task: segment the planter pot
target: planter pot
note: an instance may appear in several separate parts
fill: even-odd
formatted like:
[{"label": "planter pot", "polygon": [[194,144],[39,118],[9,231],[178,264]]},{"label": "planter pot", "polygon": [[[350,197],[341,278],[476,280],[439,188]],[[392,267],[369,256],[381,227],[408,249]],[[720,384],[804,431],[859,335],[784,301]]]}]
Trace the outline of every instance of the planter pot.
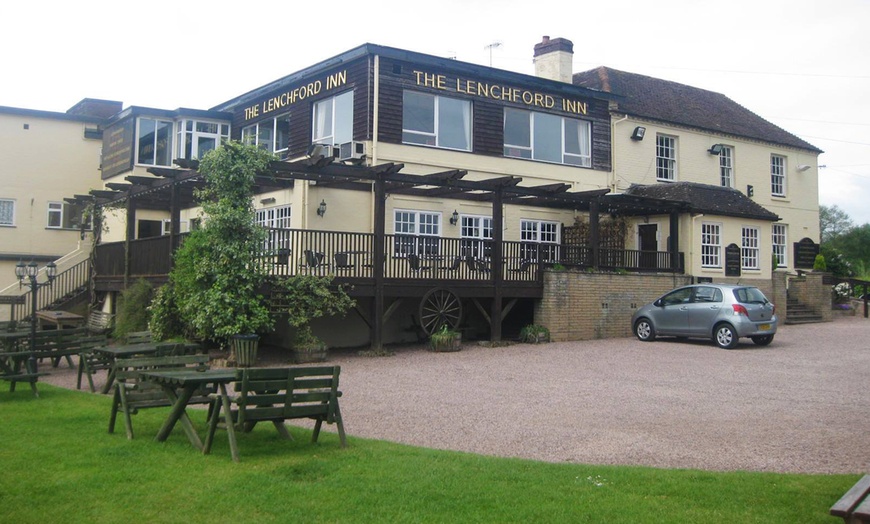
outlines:
[{"label": "planter pot", "polygon": [[453,352],[461,350],[462,337],[460,333],[456,333],[456,334],[448,336],[432,335],[430,338],[429,344],[431,351],[438,352]]},{"label": "planter pot", "polygon": [[293,349],[292,351],[295,363],[299,364],[310,363],[323,362],[327,360],[328,351],[326,347],[325,346],[317,348]]},{"label": "planter pot", "polygon": [[246,335],[234,335],[230,339],[238,367],[251,367],[256,364],[259,338],[260,335],[252,334]]}]

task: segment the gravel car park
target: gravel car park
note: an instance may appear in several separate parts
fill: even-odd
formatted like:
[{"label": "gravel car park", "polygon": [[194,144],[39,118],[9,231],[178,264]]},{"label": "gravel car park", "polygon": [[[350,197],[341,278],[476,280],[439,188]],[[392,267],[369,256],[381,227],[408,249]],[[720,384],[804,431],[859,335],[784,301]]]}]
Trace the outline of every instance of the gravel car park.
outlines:
[{"label": "gravel car park", "polygon": [[772,342],[777,329],[775,307],[756,286],[717,284],[699,284],[676,288],[636,311],[631,320],[634,333],[640,341],[650,342],[661,336],[712,339],[720,348],[731,349],[737,347],[739,338],[748,337],[757,345],[766,346]]}]

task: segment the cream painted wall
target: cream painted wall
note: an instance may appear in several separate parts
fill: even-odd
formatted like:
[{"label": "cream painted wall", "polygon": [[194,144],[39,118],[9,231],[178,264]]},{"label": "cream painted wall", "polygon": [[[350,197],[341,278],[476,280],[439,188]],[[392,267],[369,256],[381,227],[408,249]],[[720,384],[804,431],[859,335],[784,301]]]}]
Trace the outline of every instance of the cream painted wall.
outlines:
[{"label": "cream painted wall", "polygon": [[[79,194],[87,194],[90,189],[100,187],[99,165],[102,141],[84,138],[85,127],[96,128],[96,124],[52,118],[50,113],[36,112],[32,115],[0,113],[0,136],[5,144],[15,144],[0,150],[0,198],[15,199],[15,227],[0,227],[0,255],[8,257],[35,255],[58,257],[77,249],[80,239],[80,230],[48,229],[48,202],[63,202],[64,198]],[[0,274],[0,282],[8,280]]]}]

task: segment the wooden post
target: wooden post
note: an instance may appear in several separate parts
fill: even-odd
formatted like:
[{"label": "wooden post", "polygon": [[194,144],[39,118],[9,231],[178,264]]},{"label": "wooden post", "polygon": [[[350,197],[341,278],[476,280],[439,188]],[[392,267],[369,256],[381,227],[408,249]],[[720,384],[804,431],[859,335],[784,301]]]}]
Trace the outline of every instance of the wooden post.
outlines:
[{"label": "wooden post", "polygon": [[501,342],[502,335],[503,269],[505,261],[503,254],[503,190],[499,188],[493,192],[492,209],[492,225],[491,274],[493,289],[493,297],[490,314],[491,334],[491,342]]},{"label": "wooden post", "polygon": [[372,309],[371,314],[372,322],[370,327],[371,349],[377,352],[382,350],[383,342],[384,298],[385,239],[385,226],[386,200],[384,175],[379,173],[374,183],[374,231],[372,260],[373,264],[372,272],[374,283],[374,296],[371,302]]},{"label": "wooden post", "polygon": [[590,219],[590,236],[589,240],[591,248],[591,257],[592,255],[591,266],[594,269],[598,269],[600,257],[600,243],[599,220],[599,202],[593,199],[590,203],[589,217]]},{"label": "wooden post", "polygon": [[671,270],[676,273],[680,270],[679,249],[679,212],[674,211],[669,214],[669,226],[670,232],[669,236],[670,240],[668,248],[669,248],[671,260]]},{"label": "wooden post", "polygon": [[129,286],[129,279],[131,272],[131,240],[135,238],[136,228],[136,202],[131,198],[127,198],[126,229],[125,236],[124,273],[123,280],[124,290]]}]

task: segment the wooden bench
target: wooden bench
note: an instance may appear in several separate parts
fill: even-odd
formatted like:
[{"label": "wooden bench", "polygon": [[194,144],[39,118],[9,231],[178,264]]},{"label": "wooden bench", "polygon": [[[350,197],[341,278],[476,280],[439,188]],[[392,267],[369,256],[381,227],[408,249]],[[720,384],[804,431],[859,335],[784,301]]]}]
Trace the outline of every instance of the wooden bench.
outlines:
[{"label": "wooden bench", "polygon": [[127,345],[132,344],[151,343],[153,338],[151,331],[141,331],[139,332],[130,332],[126,334],[125,339]]},{"label": "wooden bench", "polygon": [[71,357],[79,353],[79,345],[82,339],[88,336],[87,328],[81,327],[82,328],[64,329],[55,329],[41,330],[36,332],[33,350],[37,359],[49,359],[53,367],[57,367],[61,359],[65,359],[71,369],[75,367]]},{"label": "wooden bench", "polygon": [[95,388],[93,380],[94,373],[101,370],[110,370],[113,364],[113,359],[94,351],[97,348],[105,347],[108,342],[108,336],[104,333],[80,338],[78,342],[79,356],[79,360],[77,374],[77,389],[81,389],[82,379],[86,375],[91,392],[95,392]]},{"label": "wooden bench", "polygon": [[35,397],[39,397],[38,390],[36,384],[40,376],[49,375],[45,372],[30,372],[25,365],[30,356],[30,352],[14,352],[12,353],[0,353],[0,379],[10,382],[10,392],[14,392],[18,382],[25,382],[29,384]]},{"label": "wooden bench", "polygon": [[[119,410],[123,412],[128,440],[134,438],[131,416],[135,414],[141,409],[160,407],[170,407],[172,403],[160,385],[140,378],[140,372],[146,370],[150,371],[185,367],[197,369],[208,369],[209,355],[182,355],[180,356],[140,357],[115,360],[114,369],[115,383],[108,432],[113,434]],[[212,400],[210,396],[211,390],[195,394],[187,404],[210,404]]]},{"label": "wooden bench", "polygon": [[865,523],[870,523],[870,475],[864,475],[857,483],[830,508],[830,515],[837,517],[841,517],[846,524]]},{"label": "wooden bench", "polygon": [[96,335],[108,333],[112,326],[112,322],[115,316],[100,310],[92,310],[89,314],[86,326],[89,333],[98,334]]},{"label": "wooden bench", "polygon": [[233,460],[239,462],[239,454],[235,431],[250,432],[258,422],[272,422],[281,436],[287,439],[292,438],[283,422],[288,419],[309,418],[316,421],[311,441],[316,443],[323,423],[336,424],[342,447],[346,447],[346,438],[338,401],[342,393],[338,390],[340,366],[322,366],[317,367],[265,368],[247,368],[242,370],[241,379],[233,384],[235,395],[229,396],[224,385],[219,385],[220,395],[214,395],[208,434],[202,453],[209,454],[217,426],[222,425],[227,431]]}]

